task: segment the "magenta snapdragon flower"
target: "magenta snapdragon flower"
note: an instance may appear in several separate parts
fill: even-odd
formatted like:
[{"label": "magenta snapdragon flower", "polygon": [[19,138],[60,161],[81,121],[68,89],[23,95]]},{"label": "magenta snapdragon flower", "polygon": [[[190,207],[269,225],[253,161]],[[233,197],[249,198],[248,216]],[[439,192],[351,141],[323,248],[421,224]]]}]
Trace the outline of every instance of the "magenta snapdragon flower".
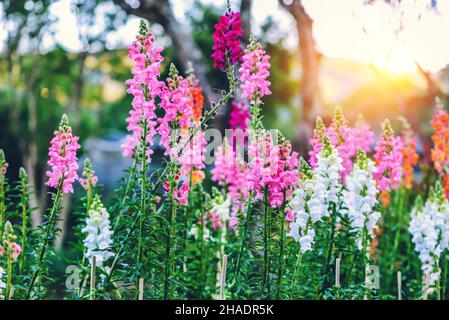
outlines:
[{"label": "magenta snapdragon flower", "polygon": [[[132,70],[133,77],[126,82],[129,87],[127,92],[133,96],[132,104],[132,108],[127,119],[128,124],[127,129],[130,132],[126,138],[126,142],[121,146],[123,150],[123,155],[127,157],[133,157],[137,147],[141,148],[143,143],[147,144],[147,153],[148,161],[151,161],[153,138],[156,133],[156,116],[155,112],[156,108],[155,99],[159,96],[165,83],[159,81],[160,71],[160,67],[163,60],[161,52],[164,48],[156,46],[154,37],[148,30],[145,24],[143,23],[139,34],[129,48],[129,58],[134,61],[134,66]],[[145,137],[145,141],[142,141]]]},{"label": "magenta snapdragon flower", "polygon": [[240,61],[242,57],[241,38],[243,36],[243,32],[241,28],[241,22],[240,13],[229,10],[222,16],[220,16],[219,21],[215,26],[215,31],[213,35],[214,44],[212,48],[213,52],[211,56],[213,60],[213,64],[214,68],[226,69],[228,63],[232,65]]},{"label": "magenta snapdragon flower", "polygon": [[248,124],[250,120],[250,115],[249,110],[244,101],[233,101],[232,106],[231,112],[230,114],[229,125],[232,130],[240,129],[244,131],[248,128]]},{"label": "magenta snapdragon flower", "polygon": [[239,71],[240,75],[239,78],[241,82],[242,97],[249,99],[251,105],[260,104],[263,96],[271,94],[269,87],[271,83],[267,79],[271,73],[269,72],[270,65],[269,61],[270,57],[262,48],[260,42],[259,44],[253,35],[250,42],[250,43],[246,49],[243,58],[243,62]]},{"label": "magenta snapdragon flower", "polygon": [[379,191],[388,191],[392,189],[397,189],[401,184],[403,172],[402,162],[403,158],[402,152],[403,146],[400,137],[395,137],[389,121],[385,120],[382,125],[383,127],[383,133],[376,145],[374,158],[376,162],[377,170],[374,174],[374,178],[377,180]]},{"label": "magenta snapdragon flower", "polygon": [[51,140],[48,154],[49,156],[48,164],[52,170],[46,172],[47,177],[49,178],[46,184],[51,187],[58,188],[61,186],[64,193],[73,193],[73,184],[78,178],[77,172],[78,168],[76,152],[80,147],[78,143],[79,137],[72,135],[72,130],[68,123],[67,115],[63,114],[58,131],[54,131],[54,138]]}]

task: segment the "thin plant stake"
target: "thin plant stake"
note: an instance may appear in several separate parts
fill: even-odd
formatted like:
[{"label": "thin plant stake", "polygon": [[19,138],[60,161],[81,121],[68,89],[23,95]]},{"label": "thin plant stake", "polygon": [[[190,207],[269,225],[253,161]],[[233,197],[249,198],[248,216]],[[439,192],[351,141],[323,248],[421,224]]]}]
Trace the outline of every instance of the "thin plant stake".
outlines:
[{"label": "thin plant stake", "polygon": [[143,300],[144,288],[144,278],[140,278],[139,281],[139,293],[138,300]]},{"label": "thin plant stake", "polygon": [[338,258],[336,259],[335,276],[335,285],[338,289],[340,286],[340,260],[341,262],[340,258]]},{"label": "thin plant stake", "polygon": [[220,286],[220,300],[225,300],[225,286],[226,282],[227,264],[227,260],[228,256],[227,255],[223,255],[223,259],[221,271]]},{"label": "thin plant stake", "polygon": [[402,300],[402,276],[400,271],[398,271],[397,274],[397,284],[398,296],[398,300]]},{"label": "thin plant stake", "polygon": [[90,283],[90,300],[95,300],[94,292],[95,288],[95,280],[96,262],[96,258],[94,255],[92,258],[91,269],[91,273],[90,278],[91,276]]}]

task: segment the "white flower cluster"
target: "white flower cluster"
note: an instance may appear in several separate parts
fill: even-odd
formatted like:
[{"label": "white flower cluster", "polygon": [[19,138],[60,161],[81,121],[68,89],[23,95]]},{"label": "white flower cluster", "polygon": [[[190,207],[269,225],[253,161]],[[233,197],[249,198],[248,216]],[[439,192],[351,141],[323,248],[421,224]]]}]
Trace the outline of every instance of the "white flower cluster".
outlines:
[{"label": "white flower cluster", "polygon": [[112,244],[112,232],[110,228],[109,214],[101,202],[98,196],[96,196],[92,204],[91,208],[88,212],[88,216],[86,220],[86,226],[81,231],[88,234],[84,241],[84,244],[87,249],[86,258],[90,261],[93,256],[95,256],[97,266],[101,267],[105,261],[114,256],[114,254],[109,250]]},{"label": "white flower cluster", "polygon": [[421,269],[423,273],[423,282],[424,286],[423,293],[426,296],[434,292],[436,283],[438,281],[440,274],[440,269],[438,263],[439,258],[442,251],[438,241],[438,232],[435,224],[432,218],[432,214],[427,211],[431,207],[427,202],[424,208],[417,206],[412,210],[409,230],[412,235],[412,241],[415,245],[415,249],[418,253],[421,264]]},{"label": "white flower cluster", "polygon": [[[300,251],[304,253],[312,249],[315,232],[313,228],[313,224],[321,219],[328,211],[324,201],[325,192],[326,190],[324,185],[318,181],[312,173],[309,177],[303,174],[303,179],[300,183],[291,201],[291,207],[295,216],[295,220],[290,223],[290,232],[286,235],[292,237],[300,243]],[[301,166],[302,170],[308,164],[303,162]]]},{"label": "white flower cluster", "polygon": [[[348,215],[352,226],[358,233],[357,245],[360,251],[363,247],[363,233],[365,228],[366,236],[373,235],[377,222],[380,217],[380,213],[373,210],[377,202],[378,191],[373,174],[376,170],[375,163],[370,159],[366,155],[363,151],[359,151],[358,157],[354,164],[352,171],[346,179],[346,188],[343,192]],[[368,241],[364,245],[368,245]]]},{"label": "white flower cluster", "polygon": [[[341,199],[340,200],[342,185],[340,182],[340,174],[343,169],[343,161],[338,152],[332,145],[325,135],[323,148],[317,156],[317,165],[315,172],[317,181],[324,186],[324,195],[323,193],[324,200],[327,204],[334,203],[339,210]],[[329,211],[325,212],[325,216],[329,216]]]}]

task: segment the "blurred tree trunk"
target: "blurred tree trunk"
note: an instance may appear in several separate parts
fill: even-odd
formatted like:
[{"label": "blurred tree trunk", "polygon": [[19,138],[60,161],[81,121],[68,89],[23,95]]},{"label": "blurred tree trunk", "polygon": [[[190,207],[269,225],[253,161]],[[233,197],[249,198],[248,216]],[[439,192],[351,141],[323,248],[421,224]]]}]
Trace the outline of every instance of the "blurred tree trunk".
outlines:
[{"label": "blurred tree trunk", "polygon": [[[322,105],[320,100],[319,87],[318,83],[319,79],[320,55],[317,51],[312,29],[313,25],[313,21],[306,12],[301,0],[293,0],[288,2],[284,0],[279,0],[280,5],[288,11],[296,21],[297,32],[298,36],[298,45],[301,67],[302,65],[302,78],[300,84],[300,88],[302,103],[302,122],[298,127],[298,136],[300,145],[305,147],[313,131],[313,123],[315,118],[322,113]],[[303,156],[308,155],[305,149],[300,151]]]},{"label": "blurred tree trunk", "polygon": [[[28,118],[27,134],[18,131],[24,129],[19,125],[12,125],[11,129],[17,139],[17,144],[22,156],[22,162],[29,178],[29,183],[33,191],[28,197],[29,207],[33,209],[31,212],[32,225],[37,226],[42,224],[42,204],[39,200],[39,194],[41,190],[38,186],[36,178],[36,169],[38,161],[38,153],[36,137],[37,123],[37,99],[35,89],[37,74],[37,64],[35,63],[32,68],[31,72],[24,78],[25,82],[25,94],[27,98]],[[20,56],[16,62],[14,56],[18,56],[18,47],[22,38],[24,29],[28,20],[26,16],[18,26],[15,33],[8,33],[6,52],[6,56],[8,75],[8,82],[10,86],[11,98],[10,111],[10,120],[12,124],[20,124],[20,114],[22,102],[18,98],[19,78],[22,74],[21,66],[22,62]]]},{"label": "blurred tree trunk", "polygon": [[188,62],[191,61],[195,70],[195,73],[201,84],[206,101],[211,101],[215,100],[216,96],[206,76],[208,68],[206,64],[202,61],[202,53],[196,45],[191,35],[186,30],[176,19],[172,8],[170,4],[169,0],[140,0],[140,6],[137,8],[132,7],[124,0],[112,0],[126,12],[146,19],[151,22],[160,24],[171,39],[173,46],[175,52],[181,65],[182,71],[188,70]]}]

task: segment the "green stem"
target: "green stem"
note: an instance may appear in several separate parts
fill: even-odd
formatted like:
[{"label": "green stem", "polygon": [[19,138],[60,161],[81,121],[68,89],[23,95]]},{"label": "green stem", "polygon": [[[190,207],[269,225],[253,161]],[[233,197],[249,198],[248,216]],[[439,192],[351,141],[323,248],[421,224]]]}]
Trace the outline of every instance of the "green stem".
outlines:
[{"label": "green stem", "polygon": [[[281,220],[280,225],[281,223],[281,226],[279,230],[280,244],[279,265],[278,274],[277,291],[276,295],[276,299],[279,299],[280,296],[281,286],[284,268],[284,237],[285,221],[285,217],[283,213],[285,212],[285,201],[280,213],[279,214]],[[284,194],[284,199],[285,197],[285,192]]]},{"label": "green stem", "polygon": [[7,300],[11,300],[10,299],[12,284],[12,253],[11,249],[8,248],[8,253],[7,272],[7,280],[6,295],[5,299]]},{"label": "green stem", "polygon": [[324,273],[323,277],[324,277],[321,290],[321,296],[322,294],[323,296],[326,285],[327,275],[329,271],[332,257],[334,243],[336,224],[336,204],[332,203],[331,227],[331,231],[329,247],[328,252],[326,259]]},{"label": "green stem", "polygon": [[254,193],[250,192],[246,205],[246,213],[244,217],[244,228],[239,247],[238,255],[234,272],[234,277],[236,284],[238,290],[238,288],[239,276],[242,256],[244,251],[248,233],[250,217],[251,207],[251,203],[253,196],[253,194]]},{"label": "green stem", "polygon": [[28,288],[27,293],[26,299],[30,298],[31,294],[38,276],[41,271],[43,261],[50,237],[51,233],[54,229],[54,225],[56,221],[57,211],[58,213],[59,204],[63,196],[62,189],[63,178],[61,178],[57,191],[53,205],[52,210],[51,208],[49,220],[46,226],[44,234],[44,240],[42,246],[38,255],[38,260],[37,267],[34,272],[32,277]]},{"label": "green stem", "polygon": [[169,213],[168,222],[168,226],[169,230],[168,232],[166,244],[165,269],[164,294],[164,300],[170,299],[170,281],[171,273],[174,268],[174,261],[172,257],[172,252],[171,248],[172,244],[172,238],[175,232],[176,216],[176,209],[174,195],[174,189],[175,185],[173,179],[170,186],[170,200],[171,208]]},{"label": "green stem", "polygon": [[268,192],[265,188],[264,195],[263,205],[264,211],[264,256],[263,272],[263,276],[262,287],[263,291],[268,288],[269,284],[268,285],[269,263],[269,250],[268,246],[269,246],[268,240],[269,234],[269,216],[268,218],[269,212],[268,196]]},{"label": "green stem", "polygon": [[19,268],[19,272],[21,272],[24,266],[25,260],[25,250],[27,231],[27,188],[26,184],[22,184],[21,189],[21,203],[22,219],[21,240],[21,250],[22,248],[20,259]]},{"label": "green stem", "polygon": [[128,198],[128,194],[133,180],[137,165],[137,157],[134,157],[133,165],[132,166],[128,177],[127,182],[124,193],[122,199],[121,203],[120,201],[119,213],[117,217],[116,221],[114,225],[114,231],[118,227],[122,217],[123,213],[122,209]]},{"label": "green stem", "polygon": [[[142,166],[140,174],[141,186],[140,208],[139,217],[139,226],[138,245],[137,250],[136,273],[136,289],[139,285],[139,280],[142,274],[142,268],[141,263],[143,252],[143,220],[146,213],[146,194],[147,166],[147,145],[146,141],[147,133],[147,121],[145,120],[143,128],[142,147],[142,152],[141,156],[142,162]],[[136,295],[138,298],[138,291]]]},{"label": "green stem", "polygon": [[294,273],[290,290],[291,295],[296,286],[297,280],[301,266],[303,254],[302,253],[299,249],[296,262],[295,267]]}]

